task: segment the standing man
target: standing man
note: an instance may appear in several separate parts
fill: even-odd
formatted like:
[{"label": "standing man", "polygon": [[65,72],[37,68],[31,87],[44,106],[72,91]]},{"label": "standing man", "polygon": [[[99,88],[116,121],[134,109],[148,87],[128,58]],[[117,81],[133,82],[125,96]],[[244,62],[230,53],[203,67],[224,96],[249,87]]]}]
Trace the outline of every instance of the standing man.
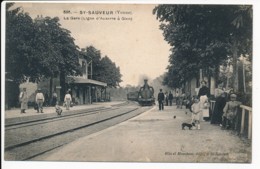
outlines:
[{"label": "standing man", "polygon": [[184,103],[185,98],[186,100],[186,94],[184,93],[182,93],[179,98],[180,107],[182,110],[182,106]]},{"label": "standing man", "polygon": [[180,91],[176,90],[176,103],[178,109],[179,107],[179,92]]},{"label": "standing man", "polygon": [[64,101],[66,105],[66,110],[69,110],[72,99],[71,94],[68,92],[71,90],[68,90],[64,98]]},{"label": "standing man", "polygon": [[173,96],[173,95],[170,90],[169,95],[168,97],[170,106],[172,106]]},{"label": "standing man", "polygon": [[164,96],[164,92],[163,94],[162,89],[160,89],[160,92],[158,94],[158,100],[159,106],[159,110],[164,110],[164,104],[163,106]]},{"label": "standing man", "polygon": [[45,98],[44,100],[44,96],[41,90],[42,89],[38,89],[35,100],[38,106],[37,112],[38,114],[40,109],[41,113],[43,113],[43,105]]},{"label": "standing man", "polygon": [[23,89],[20,94],[19,97],[19,98],[21,105],[21,113],[26,113],[25,110],[28,109],[28,98],[26,90],[26,88],[23,88]]},{"label": "standing man", "polygon": [[52,106],[55,106],[57,102],[57,97],[58,97],[55,89],[52,95]]},{"label": "standing man", "polygon": [[165,92],[165,106],[168,106],[168,94],[169,93]]}]

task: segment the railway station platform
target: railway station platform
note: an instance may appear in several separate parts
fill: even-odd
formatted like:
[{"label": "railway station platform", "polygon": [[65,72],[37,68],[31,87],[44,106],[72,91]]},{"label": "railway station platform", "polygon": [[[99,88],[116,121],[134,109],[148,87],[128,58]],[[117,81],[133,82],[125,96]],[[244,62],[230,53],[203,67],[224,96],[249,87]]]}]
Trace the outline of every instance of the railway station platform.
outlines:
[{"label": "railway station platform", "polygon": [[[51,107],[52,106],[48,107],[43,107],[43,113],[37,113],[37,111],[32,108],[27,109],[26,112],[27,113],[20,113],[21,110],[19,108],[15,108],[10,110],[5,110],[4,118],[7,119],[15,118],[19,117],[36,116],[42,115],[45,114],[56,114],[56,112],[55,107]],[[85,105],[77,105],[70,108],[70,110],[66,110],[66,108],[61,106],[63,113],[67,112],[71,112],[75,111],[92,109],[94,108],[109,107],[115,105],[122,104],[126,101],[113,101],[111,102],[101,102]]]},{"label": "railway station platform", "polygon": [[176,106],[165,106],[165,110],[159,111],[156,105],[148,111],[131,119],[114,126],[93,134],[83,137],[60,148],[47,153],[35,159],[37,161],[49,161],[100,162],[147,162],[194,163],[250,163],[252,159],[252,149],[250,141],[239,137],[228,130],[221,130],[219,126],[213,125],[205,121],[201,122],[201,130],[182,130],[181,123],[190,121],[191,113],[186,109],[177,109]]}]

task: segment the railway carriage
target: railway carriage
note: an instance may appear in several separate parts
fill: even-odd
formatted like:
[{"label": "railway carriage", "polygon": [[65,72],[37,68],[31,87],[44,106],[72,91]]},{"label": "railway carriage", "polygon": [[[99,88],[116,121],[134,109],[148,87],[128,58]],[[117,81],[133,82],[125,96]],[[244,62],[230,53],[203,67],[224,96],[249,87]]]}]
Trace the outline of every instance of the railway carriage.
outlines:
[{"label": "railway carriage", "polygon": [[138,99],[138,91],[133,91],[135,92],[131,92],[127,93],[127,99],[133,101],[137,101]]}]

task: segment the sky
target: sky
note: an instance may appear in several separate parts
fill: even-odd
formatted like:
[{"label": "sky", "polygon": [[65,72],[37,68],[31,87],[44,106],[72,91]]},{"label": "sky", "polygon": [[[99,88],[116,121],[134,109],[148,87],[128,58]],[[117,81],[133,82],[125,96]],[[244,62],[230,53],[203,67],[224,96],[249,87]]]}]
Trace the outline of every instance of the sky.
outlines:
[{"label": "sky", "polygon": [[[21,6],[25,12],[28,12],[31,17],[35,18],[39,15],[44,17],[48,16],[53,17],[58,16],[60,20],[61,27],[65,28],[71,31],[71,35],[75,40],[75,44],[82,48],[92,45],[97,49],[101,51],[102,57],[107,56],[120,67],[123,82],[120,83],[121,86],[129,85],[137,85],[143,83],[143,78],[153,79],[163,74],[166,70],[168,63],[169,53],[170,47],[164,39],[162,32],[159,28],[160,23],[152,13],[152,11],[156,5],[152,4],[113,4],[67,3],[30,3],[17,3],[16,5]],[[98,11],[103,13],[94,13]]]}]

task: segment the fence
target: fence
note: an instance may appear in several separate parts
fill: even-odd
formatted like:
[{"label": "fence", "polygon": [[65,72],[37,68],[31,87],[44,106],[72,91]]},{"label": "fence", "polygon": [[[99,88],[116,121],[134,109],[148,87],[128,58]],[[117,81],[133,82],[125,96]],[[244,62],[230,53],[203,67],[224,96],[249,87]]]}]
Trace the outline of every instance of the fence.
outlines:
[{"label": "fence", "polygon": [[252,108],[244,105],[241,105],[240,108],[242,109],[241,122],[240,134],[242,135],[244,133],[245,123],[246,120],[245,119],[246,111],[248,114],[248,121],[247,125],[248,125],[247,127],[248,131],[247,136],[248,134],[248,139],[251,139],[252,137]]}]

